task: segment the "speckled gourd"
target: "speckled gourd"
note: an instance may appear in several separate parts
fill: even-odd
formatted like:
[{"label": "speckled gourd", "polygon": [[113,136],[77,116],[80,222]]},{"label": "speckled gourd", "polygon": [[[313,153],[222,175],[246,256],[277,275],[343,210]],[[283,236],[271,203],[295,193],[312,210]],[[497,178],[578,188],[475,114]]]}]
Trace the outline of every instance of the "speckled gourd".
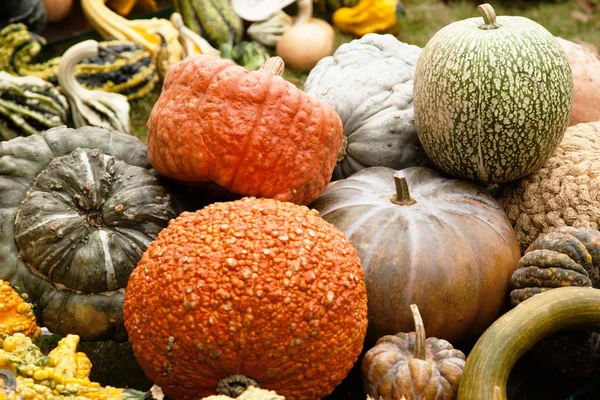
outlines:
[{"label": "speckled gourd", "polygon": [[425,47],[417,64],[414,79],[414,105],[417,134],[427,154],[438,167],[451,176],[460,177],[482,184],[490,184],[511,181],[531,173],[541,167],[557,147],[568,125],[573,101],[573,82],[567,56],[555,37],[539,24],[526,18],[513,16],[497,16],[489,3],[478,6],[483,18],[472,18],[450,24],[435,34]]},{"label": "speckled gourd", "polygon": [[600,121],[586,124],[579,124],[568,128],[562,141],[555,152],[539,170],[524,178],[505,186],[499,195],[500,201],[515,229],[523,253],[540,234],[549,232],[565,226],[582,227],[598,230],[600,226],[600,200],[597,195],[600,190]]},{"label": "speckled gourd", "polygon": [[391,35],[369,34],[361,38],[340,46],[332,56],[322,59],[308,75],[304,88],[305,92],[312,96],[323,100],[335,108],[342,121],[344,129],[344,140],[333,175],[333,179],[342,179],[366,167],[381,166],[398,169],[421,165],[428,165],[430,162],[417,138],[413,114],[413,78],[416,64],[421,52],[421,48],[401,42]]},{"label": "speckled gourd", "polygon": [[0,142],[0,250],[0,278],[20,287],[37,306],[38,318],[51,332],[63,335],[75,333],[88,340],[113,339],[126,340],[122,313],[124,290],[130,275],[148,245],[176,214],[171,196],[154,175],[148,162],[146,146],[133,136],[91,127],[72,129],[63,127],[49,130],[41,134]]}]

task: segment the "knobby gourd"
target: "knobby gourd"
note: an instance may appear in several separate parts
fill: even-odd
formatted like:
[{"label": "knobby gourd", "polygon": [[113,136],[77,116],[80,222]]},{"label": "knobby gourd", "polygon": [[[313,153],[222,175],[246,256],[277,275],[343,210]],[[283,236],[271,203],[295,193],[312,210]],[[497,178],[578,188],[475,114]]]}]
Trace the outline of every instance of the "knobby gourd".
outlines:
[{"label": "knobby gourd", "polygon": [[127,337],[123,326],[122,307],[125,287],[130,274],[148,245],[176,214],[171,196],[152,173],[147,157],[147,147],[133,136],[98,128],[86,127],[81,129],[55,128],[41,134],[0,142],[0,190],[3,194],[0,206],[0,230],[4,233],[0,239],[0,278],[20,287],[36,305],[40,323],[52,332],[64,335],[74,332],[87,340],[113,339],[122,341]]},{"label": "knobby gourd", "polygon": [[0,341],[3,337],[12,335],[15,333],[20,333],[35,340],[41,333],[41,328],[37,325],[36,320],[31,303],[25,302],[28,297],[26,294],[20,294],[5,281],[0,280]]},{"label": "knobby gourd", "polygon": [[184,212],[162,231],[144,254],[128,283],[124,308],[125,323],[136,358],[150,379],[174,400],[196,399],[219,393],[233,397],[241,382],[273,391],[289,400],[311,400],[324,398],[345,378],[360,354],[367,326],[367,299],[362,268],[356,251],[340,231],[320,218],[317,212],[306,207],[266,198],[245,198],[237,201],[215,203],[193,213]]},{"label": "knobby gourd", "polygon": [[410,308],[414,319],[415,331],[408,333],[401,332],[394,335],[387,335],[379,339],[374,347],[369,350],[362,359],[361,368],[365,393],[373,398],[384,400],[420,399],[425,400],[454,400],[457,394],[461,376],[465,363],[465,355],[459,350],[454,349],[452,345],[445,340],[426,336],[423,322],[416,305],[411,304]]},{"label": "knobby gourd", "polygon": [[497,184],[514,180],[534,172],[540,168],[553,153],[560,142],[568,125],[573,101],[573,82],[567,56],[553,35],[540,25],[524,17],[508,16],[497,16],[489,3],[477,7],[483,18],[472,18],[452,23],[436,33],[425,46],[417,64],[414,79],[414,105],[417,134],[427,154],[438,167],[449,175],[474,181],[481,184]]},{"label": "knobby gourd", "polygon": [[499,316],[508,296],[510,278],[521,256],[515,233],[499,204],[482,188],[462,180],[450,179],[426,167],[412,167],[398,171],[383,167],[370,167],[362,170],[345,179],[332,182],[316,201],[311,204],[325,220],[339,228],[357,249],[364,270],[369,304],[369,323],[367,341],[370,345],[382,336],[411,331],[413,324],[409,304],[417,304],[430,335],[453,342],[478,336]]},{"label": "knobby gourd", "polygon": [[309,96],[282,78],[284,66],[280,58],[272,56],[259,71],[251,72],[229,60],[197,54],[186,58],[169,70],[160,96],[153,108],[148,121],[148,143],[150,162],[159,173],[190,185],[213,183],[240,195],[266,197],[307,205],[322,192],[330,179],[342,140],[342,124],[334,109],[325,102]]},{"label": "knobby gourd", "polygon": [[394,30],[398,30],[401,17],[405,12],[402,2],[398,0],[359,0],[355,6],[341,8],[334,12],[332,19],[334,27],[343,32],[351,33],[356,36],[363,36],[370,33],[377,33],[390,32]]},{"label": "knobby gourd", "polygon": [[340,46],[332,56],[322,59],[309,74],[304,86],[304,91],[308,94],[324,101],[331,105],[339,115],[343,123],[345,140],[338,154],[338,161],[333,173],[333,179],[342,179],[366,167],[381,166],[397,169],[401,169],[414,166],[428,166],[430,162],[418,140],[414,123],[413,100],[413,78],[416,64],[421,52],[421,48],[401,42],[391,35],[368,34],[362,38]]},{"label": "knobby gourd", "polygon": [[543,338],[551,334],[565,330],[590,329],[600,330],[600,290],[592,288],[578,287],[561,287],[541,293],[526,300],[502,316],[487,329],[479,339],[470,353],[464,368],[458,392],[458,400],[507,400],[506,385],[510,372],[517,360]]}]

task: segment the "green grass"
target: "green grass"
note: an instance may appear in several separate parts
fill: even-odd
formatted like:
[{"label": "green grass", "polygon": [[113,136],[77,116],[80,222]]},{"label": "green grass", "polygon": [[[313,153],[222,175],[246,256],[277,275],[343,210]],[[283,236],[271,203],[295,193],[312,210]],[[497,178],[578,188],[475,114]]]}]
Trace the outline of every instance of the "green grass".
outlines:
[{"label": "green grass", "polygon": [[[548,0],[530,1],[523,0],[517,1],[499,0],[491,2],[498,15],[520,15],[534,20],[544,26],[553,34],[572,41],[584,41],[600,49],[600,2],[594,12],[588,15],[588,21],[583,21],[572,17],[573,13],[587,14],[573,0],[555,1]],[[401,23],[402,28],[396,35],[402,42],[423,46],[438,30],[451,23],[463,19],[479,16],[476,9],[477,1],[457,0],[446,4],[439,0],[404,0],[406,15]],[[132,110],[131,115],[132,133],[145,142],[146,138],[146,121],[153,105],[160,93],[158,88],[145,98],[131,103]],[[299,74],[287,69],[283,76],[301,89],[308,74]],[[353,40],[352,36],[336,32],[336,47],[343,43]]]}]

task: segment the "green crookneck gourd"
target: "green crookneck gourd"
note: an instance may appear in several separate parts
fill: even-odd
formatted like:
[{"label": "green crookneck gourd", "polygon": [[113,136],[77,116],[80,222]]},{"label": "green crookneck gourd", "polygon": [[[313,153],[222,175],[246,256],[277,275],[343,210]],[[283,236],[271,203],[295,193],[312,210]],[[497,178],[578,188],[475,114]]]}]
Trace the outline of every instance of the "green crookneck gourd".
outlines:
[{"label": "green crookneck gourd", "polygon": [[247,34],[255,41],[260,44],[269,47],[275,47],[282,34],[290,28],[293,24],[293,18],[282,10],[278,10],[265,21],[256,22],[250,25],[247,30]]},{"label": "green crookneck gourd", "polygon": [[155,176],[147,157],[147,147],[134,136],[95,127],[74,128],[58,127],[39,134],[0,142],[0,216],[0,278],[22,289],[37,306],[36,312],[41,325],[60,335],[74,333],[86,340],[126,340],[122,312],[124,291],[130,275],[146,248],[177,214],[171,194]]},{"label": "green crookneck gourd", "polygon": [[[123,94],[130,100],[143,97],[153,89],[158,79],[155,65],[148,51],[131,41],[114,39],[100,42],[98,55],[91,58],[82,59],[74,68],[74,73],[78,82],[86,89],[94,89]],[[58,85],[57,74],[61,57],[55,57],[44,62],[35,62],[46,42],[44,38],[27,30],[26,26],[22,24],[11,24],[0,31],[0,71],[4,71],[17,76],[35,76]]]},{"label": "green crookneck gourd", "polygon": [[23,77],[13,76],[0,70],[0,142],[20,136],[25,136],[35,134],[50,128],[67,124],[69,108],[67,100],[54,85],[40,78],[33,76]]},{"label": "green crookneck gourd", "polygon": [[58,77],[59,84],[68,99],[71,109],[74,127],[94,126],[107,128],[126,133],[130,132],[129,110],[130,106],[126,97],[120,94],[94,90],[88,90],[82,87],[77,81],[74,74],[74,68],[82,59],[97,56],[99,51],[99,43],[93,40],[88,40],[74,45],[65,52],[59,64]]}]

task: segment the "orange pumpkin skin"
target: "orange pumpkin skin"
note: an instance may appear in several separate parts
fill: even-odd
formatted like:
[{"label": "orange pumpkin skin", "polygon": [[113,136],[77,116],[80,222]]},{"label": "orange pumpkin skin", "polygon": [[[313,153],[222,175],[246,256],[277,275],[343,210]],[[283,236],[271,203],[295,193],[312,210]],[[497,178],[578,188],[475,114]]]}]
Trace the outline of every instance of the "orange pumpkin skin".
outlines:
[{"label": "orange pumpkin skin", "polygon": [[309,96],[279,76],[274,76],[265,71],[249,71],[228,60],[198,54],[182,60],[170,69],[165,79],[162,92],[151,113],[148,123],[148,137],[149,159],[153,167],[161,174],[183,182],[213,182],[235,193],[246,196],[267,197],[299,204],[307,204],[317,198],[330,180],[342,141],[343,123],[333,108],[324,102]]},{"label": "orange pumpkin skin", "polygon": [[321,219],[316,211],[290,203],[269,199],[244,198],[240,200],[212,204],[194,213],[185,212],[171,222],[148,248],[128,281],[124,305],[125,324],[136,358],[149,378],[173,399],[197,399],[216,394],[217,381],[230,375],[239,374],[256,379],[261,388],[272,390],[289,400],[312,400],[324,398],[343,380],[360,354],[367,326],[367,302],[363,271],[356,250],[338,229]]}]

